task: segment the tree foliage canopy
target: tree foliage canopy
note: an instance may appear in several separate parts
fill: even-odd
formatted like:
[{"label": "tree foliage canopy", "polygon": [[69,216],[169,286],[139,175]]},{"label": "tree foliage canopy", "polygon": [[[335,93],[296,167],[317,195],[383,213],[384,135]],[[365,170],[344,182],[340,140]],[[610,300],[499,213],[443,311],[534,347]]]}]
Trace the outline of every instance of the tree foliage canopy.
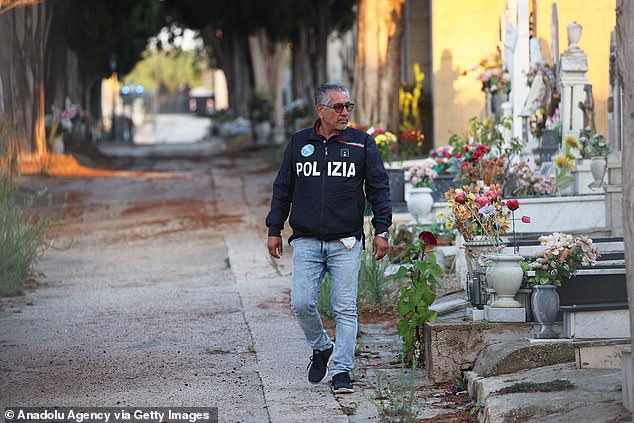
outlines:
[{"label": "tree foliage canopy", "polygon": [[125,0],[95,0],[87,1],[67,0],[59,5],[63,9],[62,13],[66,22],[67,40],[69,47],[75,51],[78,56],[82,73],[101,77],[107,75],[111,72],[111,58],[116,59],[116,70],[121,73],[128,73],[140,59],[150,37],[156,35],[164,23],[164,16],[159,2],[152,0],[136,0],[132,2]]}]

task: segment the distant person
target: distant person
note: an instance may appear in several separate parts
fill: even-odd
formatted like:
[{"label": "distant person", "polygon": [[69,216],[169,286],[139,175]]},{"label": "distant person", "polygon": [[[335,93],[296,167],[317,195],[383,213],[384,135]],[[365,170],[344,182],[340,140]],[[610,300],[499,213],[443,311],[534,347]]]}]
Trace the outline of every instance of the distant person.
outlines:
[{"label": "distant person", "polygon": [[[332,390],[336,393],[351,393],[353,389],[350,373],[354,366],[354,356],[357,331],[357,284],[364,238],[363,221],[366,196],[372,206],[374,234],[372,252],[377,261],[387,254],[392,211],[389,192],[388,177],[374,139],[365,132],[347,126],[353,107],[348,89],[341,84],[325,83],[314,92],[316,113],[319,117],[312,128],[301,130],[291,137],[285,151],[283,161],[274,183],[270,212],[265,220],[268,230],[267,248],[272,257],[279,259],[283,251],[281,233],[290,211],[289,222],[293,232],[288,241],[294,246],[291,306],[313,352],[309,365],[308,380],[312,383],[319,383],[326,379],[331,360]],[[320,287],[326,271],[329,275],[331,283],[331,300],[336,319],[336,346],[325,331],[316,306]]]}]

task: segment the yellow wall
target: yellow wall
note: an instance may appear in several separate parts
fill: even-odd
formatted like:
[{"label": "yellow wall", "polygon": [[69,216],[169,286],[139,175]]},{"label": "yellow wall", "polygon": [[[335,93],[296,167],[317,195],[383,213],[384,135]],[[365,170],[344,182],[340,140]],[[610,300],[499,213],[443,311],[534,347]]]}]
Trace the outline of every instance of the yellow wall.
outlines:
[{"label": "yellow wall", "polygon": [[[446,145],[451,133],[464,133],[469,117],[483,115],[485,97],[480,84],[473,76],[461,76],[462,71],[469,70],[484,58],[495,52],[499,42],[500,19],[507,0],[430,0],[432,4],[432,35],[434,123],[434,146]],[[597,130],[607,135],[607,103],[609,76],[609,38],[615,24],[615,0],[558,0],[560,54],[567,46],[566,26],[574,20],[584,27],[579,45],[588,54],[589,82],[593,85]],[[542,40],[543,54],[549,61],[551,9],[552,1],[537,0],[536,14],[537,18],[537,36]]]}]

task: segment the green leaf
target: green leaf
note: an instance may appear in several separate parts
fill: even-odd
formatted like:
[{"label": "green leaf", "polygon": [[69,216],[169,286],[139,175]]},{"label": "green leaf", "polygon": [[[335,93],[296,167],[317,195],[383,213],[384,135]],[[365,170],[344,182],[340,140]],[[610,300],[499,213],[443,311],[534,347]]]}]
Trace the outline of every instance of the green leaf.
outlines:
[{"label": "green leaf", "polygon": [[432,305],[436,297],[436,294],[431,290],[426,291],[428,292],[424,292],[423,299],[424,304],[429,305],[429,306]]},{"label": "green leaf", "polygon": [[406,267],[402,266],[401,266],[397,272],[394,277],[397,280],[403,278],[405,274],[406,274],[408,270]]},{"label": "green leaf", "polygon": [[408,302],[401,302],[396,308],[396,310],[399,314],[403,316],[407,316],[409,314],[414,311],[414,305]]},{"label": "green leaf", "polygon": [[439,265],[435,263],[434,264],[430,269],[431,273],[434,277],[438,277],[442,276],[443,272],[443,270],[440,265]]}]

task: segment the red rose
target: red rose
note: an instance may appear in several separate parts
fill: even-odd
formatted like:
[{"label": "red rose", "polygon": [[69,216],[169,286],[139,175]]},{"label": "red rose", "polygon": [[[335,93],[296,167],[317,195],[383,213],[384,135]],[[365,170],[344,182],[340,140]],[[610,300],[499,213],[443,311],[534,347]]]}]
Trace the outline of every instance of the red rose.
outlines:
[{"label": "red rose", "polygon": [[510,199],[512,200],[508,200],[506,204],[509,209],[509,210],[513,211],[518,209],[519,207],[519,201],[515,199]]},{"label": "red rose", "polygon": [[472,158],[474,159],[478,159],[482,157],[483,155],[483,153],[479,150],[477,150],[472,153]]},{"label": "red rose", "polygon": [[454,198],[455,201],[460,204],[465,204],[465,200],[466,201],[464,193],[460,192],[462,193],[457,193]]},{"label": "red rose", "polygon": [[432,246],[436,246],[437,244],[437,240],[435,235],[431,232],[427,231],[424,231],[419,234],[418,238],[424,242],[426,244]]}]

